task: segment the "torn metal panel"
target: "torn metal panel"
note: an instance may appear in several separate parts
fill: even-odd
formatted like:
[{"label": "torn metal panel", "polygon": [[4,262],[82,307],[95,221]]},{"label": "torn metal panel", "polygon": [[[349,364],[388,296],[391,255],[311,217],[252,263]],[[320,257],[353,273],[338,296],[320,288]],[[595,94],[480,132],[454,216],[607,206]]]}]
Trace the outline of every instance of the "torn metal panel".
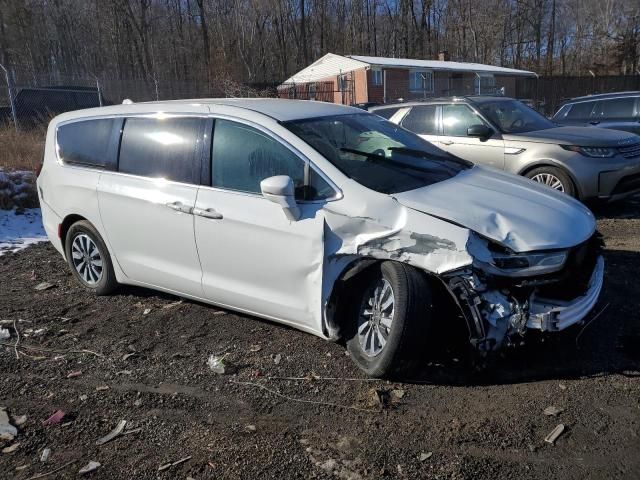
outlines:
[{"label": "torn metal panel", "polygon": [[470,229],[517,252],[563,248],[571,247],[588,239],[595,232],[595,217],[586,207],[574,199],[523,178],[480,167],[476,167],[461,172],[453,178],[415,190],[393,195],[402,205],[452,222]]}]

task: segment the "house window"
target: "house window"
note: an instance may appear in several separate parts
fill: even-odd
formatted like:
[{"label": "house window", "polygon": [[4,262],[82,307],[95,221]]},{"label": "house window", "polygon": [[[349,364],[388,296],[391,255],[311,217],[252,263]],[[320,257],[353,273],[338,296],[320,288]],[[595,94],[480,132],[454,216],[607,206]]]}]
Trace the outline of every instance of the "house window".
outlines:
[{"label": "house window", "polygon": [[496,87],[496,83],[494,75],[490,74],[480,74],[475,76],[474,83],[474,87],[476,95],[489,94],[495,94],[497,90]]},{"label": "house window", "polygon": [[380,69],[373,69],[372,68],[371,73],[372,86],[382,86],[383,84],[383,71]]},{"label": "house window", "polygon": [[411,92],[424,93],[431,93],[434,91],[433,72],[424,70],[410,71],[410,83],[409,87]]}]

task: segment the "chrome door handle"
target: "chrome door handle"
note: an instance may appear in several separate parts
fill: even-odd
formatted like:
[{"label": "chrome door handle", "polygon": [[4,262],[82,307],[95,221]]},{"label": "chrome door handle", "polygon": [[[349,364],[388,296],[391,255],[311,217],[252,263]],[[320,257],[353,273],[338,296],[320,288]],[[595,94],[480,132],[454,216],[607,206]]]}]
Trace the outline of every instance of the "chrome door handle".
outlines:
[{"label": "chrome door handle", "polygon": [[455,143],[453,141],[445,140],[441,140],[440,143],[444,145],[451,145]]},{"label": "chrome door handle", "polygon": [[195,207],[197,208],[193,208],[192,214],[211,219],[217,219],[215,220],[223,219],[223,215],[212,208],[203,209],[199,208]]},{"label": "chrome door handle", "polygon": [[183,213],[191,214],[193,209],[194,208],[177,201],[165,204],[168,208],[170,208],[175,211]]}]

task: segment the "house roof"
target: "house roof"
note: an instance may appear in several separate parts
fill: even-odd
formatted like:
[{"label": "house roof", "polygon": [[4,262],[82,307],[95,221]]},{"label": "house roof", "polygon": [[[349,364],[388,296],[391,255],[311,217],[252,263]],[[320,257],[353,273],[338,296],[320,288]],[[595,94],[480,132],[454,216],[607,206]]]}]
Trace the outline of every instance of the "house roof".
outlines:
[{"label": "house roof", "polygon": [[345,56],[329,53],[287,79],[283,84],[312,82],[365,67],[377,66],[391,68],[415,68],[448,71],[482,73],[522,76],[537,76],[534,72],[482,64],[461,62],[410,59],[351,55]]}]

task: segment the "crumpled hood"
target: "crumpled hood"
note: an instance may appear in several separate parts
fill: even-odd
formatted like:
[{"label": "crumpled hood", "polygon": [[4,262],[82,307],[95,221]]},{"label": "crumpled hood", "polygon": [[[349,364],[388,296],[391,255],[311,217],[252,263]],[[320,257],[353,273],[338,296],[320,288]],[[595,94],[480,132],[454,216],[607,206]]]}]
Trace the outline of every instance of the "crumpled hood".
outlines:
[{"label": "crumpled hood", "polygon": [[474,166],[452,178],[426,187],[392,195],[399,203],[409,208],[444,219],[472,230],[483,236],[519,252],[572,247],[588,239],[595,230],[595,219],[592,213],[581,203],[559,192],[521,177],[482,167]]},{"label": "crumpled hood", "polygon": [[568,145],[574,145],[588,147],[617,147],[624,146],[640,142],[640,138],[632,133],[608,129],[600,128],[572,126],[562,127],[553,128],[518,134],[504,134],[503,138],[508,141],[526,141],[542,143],[550,143]]}]

